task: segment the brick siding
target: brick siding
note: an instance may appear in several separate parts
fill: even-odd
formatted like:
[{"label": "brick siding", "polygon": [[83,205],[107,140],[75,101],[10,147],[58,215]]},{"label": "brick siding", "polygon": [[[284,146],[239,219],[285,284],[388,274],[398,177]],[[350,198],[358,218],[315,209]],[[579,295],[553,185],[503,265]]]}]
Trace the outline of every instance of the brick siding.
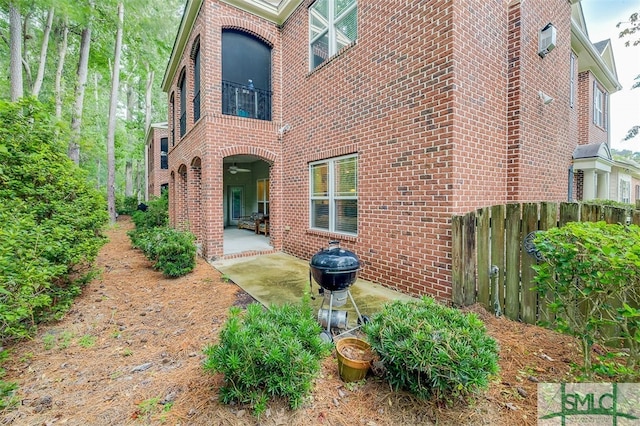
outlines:
[{"label": "brick siding", "polygon": [[[407,293],[432,295],[443,300],[451,300],[451,216],[491,204],[545,200],[567,200],[567,173],[578,138],[578,124],[583,115],[582,107],[569,107],[570,53],[570,4],[565,0],[506,1],[502,0],[432,0],[425,2],[359,0],[358,7],[358,39],[313,71],[309,71],[308,6],[304,1],[281,27],[216,0],[205,0],[168,93],[175,92],[175,118],[180,116],[178,77],[183,67],[187,74],[187,133],[169,150],[171,224],[192,230],[199,238],[205,258],[222,256],[223,238],[223,158],[238,154],[254,154],[270,164],[270,209],[271,241],[274,248],[307,260],[331,239],[340,239],[343,247],[357,252],[364,264],[361,277]],[[272,46],[273,117],[271,122],[221,115],[221,33],[224,28],[242,29]],[[309,162],[348,154],[358,154],[358,237],[309,230]],[[188,53],[197,36],[201,44],[201,118],[196,124],[192,122],[193,63]],[[538,31],[551,21],[558,30],[558,46],[543,59],[538,56]],[[537,93],[541,90],[555,99],[550,105],[543,105]],[[580,82],[576,106],[586,103]],[[286,122],[292,129],[280,136],[278,130]]]}]

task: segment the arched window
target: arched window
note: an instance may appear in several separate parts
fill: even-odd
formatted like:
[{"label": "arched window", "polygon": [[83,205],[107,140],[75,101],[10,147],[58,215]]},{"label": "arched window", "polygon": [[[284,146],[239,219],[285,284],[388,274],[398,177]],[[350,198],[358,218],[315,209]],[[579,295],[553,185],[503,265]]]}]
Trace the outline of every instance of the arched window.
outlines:
[{"label": "arched window", "polygon": [[271,120],[271,47],[261,40],[245,32],[234,29],[225,29],[222,34],[222,113],[224,114],[263,120]]},{"label": "arched window", "polygon": [[200,50],[200,40],[198,36],[194,44],[194,48],[192,53],[193,65],[194,90],[193,103],[193,110],[194,122],[198,121],[200,117],[200,86],[201,88],[200,79],[201,74],[200,70],[201,68],[200,63],[201,59]]},{"label": "arched window", "polygon": [[186,132],[186,121],[187,117],[186,110],[186,73],[183,68],[178,84],[180,93],[180,137],[183,137]]}]

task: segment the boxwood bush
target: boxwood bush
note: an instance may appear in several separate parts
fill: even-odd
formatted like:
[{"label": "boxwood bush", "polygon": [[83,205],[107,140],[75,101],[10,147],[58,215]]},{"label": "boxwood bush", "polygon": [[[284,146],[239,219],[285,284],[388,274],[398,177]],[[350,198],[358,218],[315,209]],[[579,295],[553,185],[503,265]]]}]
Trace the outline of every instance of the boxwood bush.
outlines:
[{"label": "boxwood bush", "polygon": [[191,233],[182,231],[167,227],[160,227],[145,229],[129,233],[133,246],[142,250],[146,257],[153,262],[153,268],[162,271],[165,276],[170,277],[177,277],[185,275],[192,271],[195,267],[196,263],[196,253],[195,238]]},{"label": "boxwood bush", "polygon": [[133,213],[132,218],[136,226],[135,230],[128,233],[134,247],[141,249],[147,258],[153,262],[153,267],[162,271],[165,276],[176,277],[186,275],[194,269],[196,264],[196,255],[195,236],[189,232],[181,231],[168,227],[168,196],[165,191],[162,196],[150,201],[146,211],[137,210]]},{"label": "boxwood bush", "polygon": [[371,319],[363,328],[373,349],[377,352],[384,366],[385,376],[392,388],[406,390],[423,399],[433,399],[439,402],[451,403],[460,397],[465,397],[488,386],[492,376],[498,372],[498,347],[496,341],[486,334],[485,326],[474,313],[467,314],[453,308],[446,307],[425,296],[417,301],[396,301],[386,304],[381,311],[373,315]]},{"label": "boxwood bush", "polygon": [[321,329],[313,314],[308,295],[300,305],[273,306],[267,310],[258,304],[250,304],[245,312],[237,307],[230,308],[230,315],[220,334],[220,343],[206,347],[204,351],[207,357],[203,365],[206,372],[212,373],[219,372],[224,374],[224,384],[220,391],[220,400],[228,404],[233,403],[246,404],[253,408],[255,414],[259,415],[265,411],[270,398],[279,396],[287,399],[291,408],[296,409],[303,403],[305,396],[310,393],[315,376],[319,373],[321,360],[330,354],[332,344],[323,342],[320,337]]}]

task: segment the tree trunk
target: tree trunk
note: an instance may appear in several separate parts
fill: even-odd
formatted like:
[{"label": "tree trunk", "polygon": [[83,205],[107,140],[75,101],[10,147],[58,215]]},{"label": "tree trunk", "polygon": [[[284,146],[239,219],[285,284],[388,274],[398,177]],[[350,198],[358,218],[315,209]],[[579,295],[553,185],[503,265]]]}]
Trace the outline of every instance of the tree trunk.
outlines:
[{"label": "tree trunk", "polygon": [[20,13],[16,5],[12,1],[9,5],[10,39],[10,93],[11,101],[14,102],[23,97],[22,53],[22,30]]},{"label": "tree trunk", "polygon": [[97,190],[101,190],[101,171],[102,163],[100,158],[98,158],[97,161],[96,183],[96,188]]},{"label": "tree trunk", "polygon": [[126,161],[125,170],[125,197],[129,197],[133,195],[133,167],[131,159]]},{"label": "tree trunk", "polygon": [[68,39],[68,18],[65,16],[62,23],[61,34],[62,38],[58,47],[58,62],[55,79],[55,94],[56,116],[59,121],[62,117],[62,75],[67,51]]},{"label": "tree trunk", "polygon": [[150,67],[149,63],[146,64],[147,74],[146,90],[145,99],[145,134],[149,131],[152,117],[152,91],[154,76],[154,72]]},{"label": "tree trunk", "polygon": [[29,88],[32,87],[32,79],[31,68],[26,59],[30,56],[27,41],[31,39],[28,32],[29,24],[31,13],[27,12],[22,18],[22,38],[23,42],[22,47],[22,63],[24,74],[23,80],[26,79],[26,83],[23,81],[23,84],[26,84]]},{"label": "tree trunk", "polygon": [[32,94],[37,98],[39,95],[44,77],[48,46],[50,33],[52,25],[54,14],[54,9],[55,8],[51,7],[48,12],[46,25],[44,30],[38,70],[37,74],[32,90]]},{"label": "tree trunk", "polygon": [[116,220],[115,199],[115,137],[119,82],[119,74],[123,27],[124,11],[123,2],[118,2],[118,23],[114,56],[114,61],[110,102],[107,141],[108,181],[107,179],[107,194],[108,210],[111,224],[114,224]]},{"label": "tree trunk", "polygon": [[127,83],[126,90],[127,101],[126,118],[127,121],[133,121],[133,116],[135,108],[135,93],[133,87],[130,83]]},{"label": "tree trunk", "polygon": [[91,28],[88,23],[87,28],[83,29],[81,37],[80,52],[77,73],[77,79],[75,93],[75,101],[72,113],[71,126],[71,134],[68,151],[69,158],[77,164],[79,164],[80,150],[79,146],[80,134],[80,129],[82,117],[84,96],[88,71],[88,65],[91,37]]}]

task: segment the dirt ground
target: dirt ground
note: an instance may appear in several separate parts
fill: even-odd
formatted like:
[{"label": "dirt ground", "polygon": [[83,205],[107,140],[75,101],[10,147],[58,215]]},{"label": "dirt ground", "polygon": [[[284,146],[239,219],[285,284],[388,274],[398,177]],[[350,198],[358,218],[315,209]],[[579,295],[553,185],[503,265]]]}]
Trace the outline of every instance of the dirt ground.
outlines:
[{"label": "dirt ground", "polygon": [[364,383],[346,384],[339,379],[335,353],[324,361],[309,402],[298,411],[290,411],[282,400],[274,402],[259,420],[244,407],[223,405],[217,401],[222,376],[205,373],[201,367],[203,346],[216,342],[231,305],[245,306],[254,300],[233,283],[225,282],[217,271],[200,258],[194,272],[178,279],[168,279],[152,269],[140,251],[132,249],[126,231],[133,227],[128,218],[121,217],[116,228],[108,231],[110,241],[101,251],[96,264],[103,273],[86,287],[69,312],[61,321],[41,327],[36,338],[9,347],[12,356],[5,366],[7,373],[5,379],[19,384],[17,407],[0,413],[0,423],[16,425],[303,425],[415,425],[419,424],[494,425],[532,425],[536,423],[537,382],[567,381],[571,361],[579,361],[574,340],[544,329],[494,317],[480,308],[473,308],[485,322],[489,332],[500,344],[500,374],[487,391],[470,404],[448,408],[417,400],[410,395],[392,391],[384,381],[370,375]]}]

